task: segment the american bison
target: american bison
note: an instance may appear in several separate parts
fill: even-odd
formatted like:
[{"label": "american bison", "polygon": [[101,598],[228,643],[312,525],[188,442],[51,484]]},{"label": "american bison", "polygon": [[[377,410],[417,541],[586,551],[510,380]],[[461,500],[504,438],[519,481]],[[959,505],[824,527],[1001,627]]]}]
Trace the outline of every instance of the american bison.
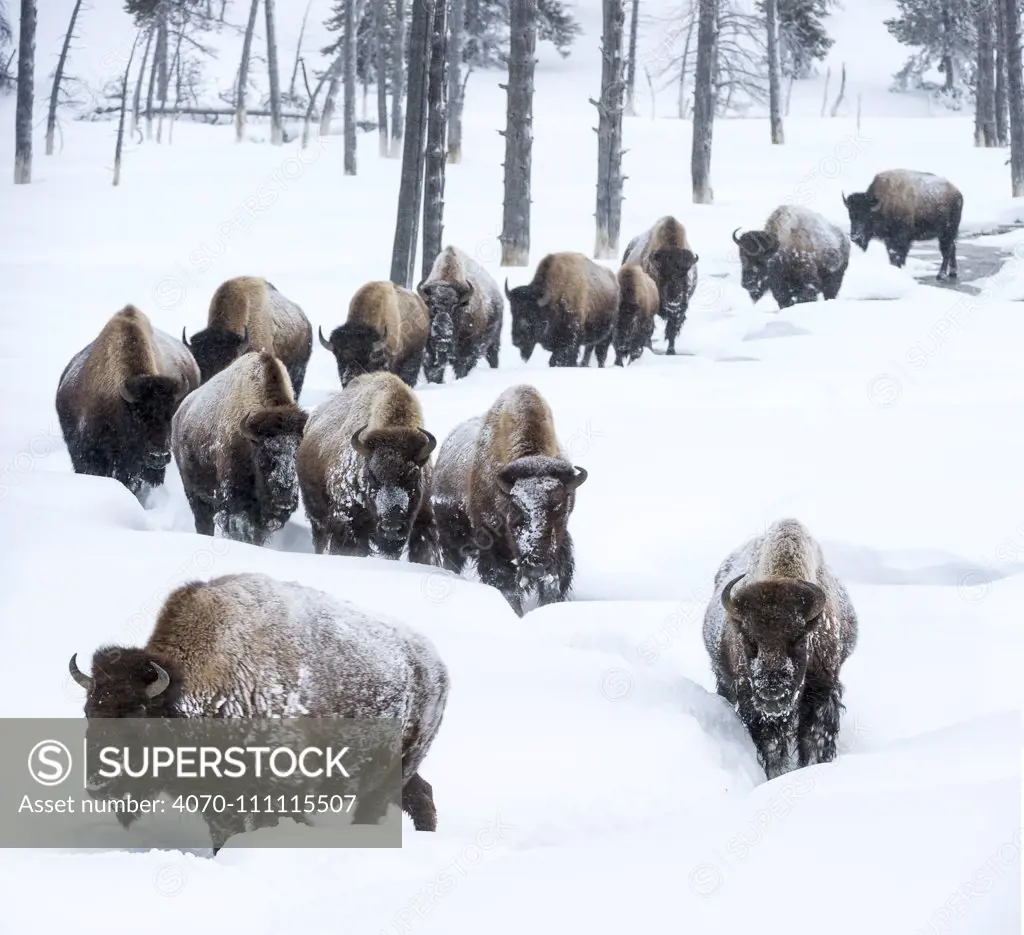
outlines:
[{"label": "american bison", "polygon": [[424,352],[424,374],[429,383],[443,383],[446,364],[451,364],[456,380],[465,377],[476,365],[479,358],[485,356],[492,369],[498,367],[504,300],[499,286],[481,265],[457,247],[448,246],[438,255],[427,278],[416,287],[429,309],[430,326]]},{"label": "american bison", "polygon": [[775,522],[766,532],[733,551],[723,562],[714,578],[714,593],[704,618],[703,637],[716,679],[718,693],[735,706],[754,743],[768,779],[805,766],[834,760],[841,716],[843,687],[839,680],[840,667],[857,645],[858,622],[848,593],[826,563],[820,546],[798,520],[786,519]]},{"label": "american bison", "polygon": [[210,303],[207,328],[194,334],[189,342],[184,328],[181,339],[191,350],[199,366],[204,384],[246,352],[266,350],[282,361],[288,371],[295,397],[300,397],[308,363],[312,352],[312,326],[300,307],[281,293],[265,279],[251,276],[242,276],[227,280],[217,288]]},{"label": "american bison", "polygon": [[623,366],[636,360],[642,355],[644,348],[651,345],[654,327],[654,317],[658,310],[659,298],[657,287],[654,281],[639,264],[632,263],[622,266],[617,274],[620,296],[619,308],[613,338],[616,356],[615,366]]},{"label": "american bison", "polygon": [[263,546],[274,532],[281,529],[299,505],[295,457],[308,414],[296,405],[288,374],[282,362],[266,351],[246,353],[185,399],[173,419],[171,443],[198,534],[213,535],[216,527],[227,538]]},{"label": "american bison", "polygon": [[866,192],[842,196],[850,218],[852,241],[865,251],[873,238],[884,241],[892,265],[903,268],[912,242],[937,238],[942,258],[937,277],[940,281],[958,276],[956,245],[963,208],[963,194],[949,181],[935,174],[901,169],[881,172],[875,176]]},{"label": "american bison", "polygon": [[[244,573],[184,584],[168,594],[144,648],[105,646],[94,652],[89,676],[80,671],[74,654],[68,666],[73,679],[86,690],[85,714],[88,719],[127,718],[296,718],[399,719],[402,726],[402,809],[412,817],[416,830],[436,831],[436,812],[431,788],[418,772],[440,728],[449,690],[449,672],[431,641],[411,628],[314,589],[261,574]],[[216,852],[233,829],[212,809],[205,813]],[[355,823],[374,823],[383,815],[361,796],[352,815]]]},{"label": "american bison", "polygon": [[737,238],[738,229],[731,235],[740,252],[742,285],[755,303],[769,290],[781,309],[797,303],[816,301],[819,293],[827,300],[837,298],[849,261],[851,243],[844,231],[821,215],[804,207],[786,205],[778,208],[768,217],[763,230],[748,231]]},{"label": "american bison", "polygon": [[129,304],[109,318],[97,337],[73,357],[61,374],[56,395],[56,410],[75,473],[109,477],[119,481],[143,502],[149,490],[163,484],[170,455],[171,420],[183,397],[200,385],[200,371],[188,349],[176,339],[153,327],[146,314]]},{"label": "american bison", "polygon": [[[613,272],[580,253],[564,252],[546,255],[538,265],[531,283],[510,290],[505,280],[505,293],[509,300],[512,320],[512,342],[519,351],[524,362],[529,360],[537,344],[551,353],[549,366],[556,367],[588,366],[592,353],[596,352],[599,367],[603,367],[611,344],[618,305],[618,283]],[[585,348],[583,359],[579,362],[580,348]]]},{"label": "american bison", "polygon": [[412,390],[393,373],[374,373],[355,378],[346,388],[316,409],[307,423],[297,457],[298,478],[316,552],[397,559],[408,546],[410,562],[436,564],[437,538],[428,494],[431,468],[430,460],[437,441],[424,427],[420,404]]},{"label": "american bison", "polygon": [[536,589],[539,606],[567,599],[574,573],[573,543],[567,527],[575,502],[576,490],[587,479],[587,471],[571,464],[557,442],[551,408],[536,389],[525,384],[506,389],[483,417],[475,417],[459,425],[441,446],[434,472],[431,497],[438,528],[443,566],[459,574],[469,558],[475,558],[481,581],[498,589],[521,617],[524,599]]},{"label": "american bison", "polygon": [[664,216],[648,230],[632,239],[625,250],[621,264],[638,263],[655,282],[659,295],[658,315],[666,320],[665,337],[668,346],[666,354],[674,355],[676,338],[684,323],[689,302],[697,286],[698,276],[696,264],[699,258],[690,247],[684,226],[672,216]]},{"label": "american bison", "polygon": [[416,293],[387,281],[372,281],[360,288],[351,299],[346,322],[334,329],[327,340],[319,330],[320,344],[335,356],[342,388],[346,387],[351,380],[362,374],[384,370],[396,374],[411,387],[416,386],[429,327],[429,315],[426,305]]}]

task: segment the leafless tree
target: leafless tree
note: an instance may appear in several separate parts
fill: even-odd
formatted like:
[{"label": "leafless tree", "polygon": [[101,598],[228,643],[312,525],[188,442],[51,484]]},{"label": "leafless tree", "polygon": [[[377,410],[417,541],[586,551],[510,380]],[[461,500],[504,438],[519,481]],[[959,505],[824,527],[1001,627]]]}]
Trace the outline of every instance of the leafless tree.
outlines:
[{"label": "leafless tree", "polygon": [[978,53],[975,94],[976,111],[975,116],[975,146],[993,147],[997,145],[995,87],[995,50],[996,32],[995,11],[989,3],[982,3],[976,8],[976,20]]},{"label": "leafless tree", "polygon": [[302,49],[302,44],[306,26],[310,10],[313,0],[308,0],[301,23],[300,30],[296,46],[295,58],[288,93],[289,100],[294,100],[295,89]]},{"label": "leafless tree", "polygon": [[388,51],[386,39],[387,0],[374,0],[373,9],[374,43],[374,56],[377,87],[377,94],[379,155],[385,158],[388,154],[388,114],[387,99]]},{"label": "leafless tree", "polygon": [[267,63],[268,63],[271,119],[271,145],[283,145],[283,133],[281,119],[281,100],[278,75],[277,47],[275,23],[275,0],[264,0],[266,23]]},{"label": "leafless tree", "polygon": [[609,259],[618,255],[618,248],[623,182],[621,171],[623,98],[624,92],[622,49],[625,14],[623,0],[603,0],[602,66],[601,95],[598,101],[590,100],[599,113],[598,138],[598,170],[596,212],[596,233],[594,255],[595,259]]},{"label": "leafless tree", "polygon": [[781,109],[781,65],[779,43],[778,0],[766,0],[765,5],[766,17],[769,78],[769,97],[771,140],[773,144],[784,144],[784,136]]},{"label": "leafless tree", "polygon": [[1019,0],[1002,0],[1004,13],[1004,35],[1007,72],[1007,94],[1009,109],[1011,183],[1013,197],[1024,197],[1024,77],[1022,73],[1022,42]]},{"label": "leafless tree", "polygon": [[245,32],[236,88],[236,110],[235,119],[236,141],[241,142],[244,138],[244,130],[246,119],[246,96],[250,61],[254,31],[260,0],[252,0]]},{"label": "leafless tree", "polygon": [[1003,148],[1009,144],[1006,85],[1005,18],[1005,11],[1002,3],[996,0],[995,5],[995,57],[994,102],[997,145]]},{"label": "leafless tree", "polygon": [[462,62],[465,33],[465,10],[466,0],[451,0],[451,8],[449,13],[448,64],[448,118],[447,141],[447,161],[452,164],[461,162],[462,132],[462,119],[465,85],[462,73]]},{"label": "leafless tree", "polygon": [[45,151],[46,155],[53,155],[58,103],[71,42],[74,35],[74,30],[83,0],[76,0],[62,45],[55,72],[50,96],[47,120]]},{"label": "leafless tree", "polygon": [[631,8],[630,37],[627,64],[625,112],[632,117],[636,115],[634,100],[635,96],[636,70],[639,0],[632,0]]},{"label": "leafless tree", "polygon": [[120,182],[123,147],[123,141],[127,104],[129,75],[133,58],[142,30],[139,30],[136,34],[123,75],[121,87],[119,121],[115,147],[112,184],[117,187]]},{"label": "leafless tree", "polygon": [[402,153],[404,162],[403,139],[404,127],[408,121],[403,121],[402,101],[405,90],[405,27],[406,7],[405,0],[396,0],[394,26],[391,49],[392,87],[392,110],[391,141],[389,151],[389,157],[396,158]]},{"label": "leafless tree", "polygon": [[355,175],[357,171],[356,100],[357,68],[357,24],[359,20],[359,10],[357,0],[345,0],[344,9],[344,34],[342,42],[343,60],[344,107],[343,112],[344,146],[344,175]]},{"label": "leafless tree", "polygon": [[698,0],[699,8],[697,52],[694,99],[691,168],[693,199],[695,203],[713,203],[713,190],[711,184],[711,161],[714,117],[715,113],[715,91],[713,83],[713,74],[715,69],[717,0]]},{"label": "leafless tree", "polygon": [[502,246],[501,266],[525,266],[529,263],[532,144],[532,112],[537,24],[537,0],[510,0],[510,47],[507,84],[501,86],[507,93],[506,130],[502,131],[505,138],[503,224],[499,239]]},{"label": "leafless tree", "polygon": [[141,110],[141,99],[142,89],[145,78],[147,64],[149,60],[149,53],[153,37],[153,29],[146,28],[146,42],[143,55],[136,80],[132,110],[131,133],[135,133],[138,127]]},{"label": "leafless tree", "polygon": [[21,0],[19,38],[15,131],[15,157],[14,184],[27,184],[31,183],[34,86],[34,67],[37,13],[35,0]]},{"label": "leafless tree", "polygon": [[447,65],[448,9],[450,0],[435,0],[428,74],[427,103],[428,107],[423,214],[422,279],[428,276],[434,260],[442,250],[445,181],[448,77]]}]

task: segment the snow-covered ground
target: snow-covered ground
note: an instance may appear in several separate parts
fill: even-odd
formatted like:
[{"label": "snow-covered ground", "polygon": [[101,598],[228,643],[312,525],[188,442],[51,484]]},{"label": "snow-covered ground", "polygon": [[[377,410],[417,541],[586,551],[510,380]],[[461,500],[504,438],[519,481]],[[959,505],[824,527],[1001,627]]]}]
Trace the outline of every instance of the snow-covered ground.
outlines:
[{"label": "snow-covered ground", "polygon": [[[688,123],[643,115],[627,120],[623,242],[669,212],[686,222],[703,278],[675,358],[649,354],[627,369],[551,370],[540,352],[525,366],[505,336],[500,367],[451,384],[417,387],[429,428],[439,439],[510,386],[529,381],[551,402],[562,443],[589,474],[570,524],[577,548],[576,599],[517,618],[493,589],[416,566],[314,555],[301,511],[266,550],[195,535],[175,469],[147,511],[114,481],[72,475],[52,404],[60,370],[118,308],[132,301],[171,334],[201,329],[212,290],[234,274],[265,274],[328,333],[361,283],[388,276],[399,163],[378,158],[374,134],[359,135],[359,176],[343,176],[340,136],[277,148],[265,144],[266,124],[253,123],[248,144],[235,145],[231,129],[177,123],[172,144],[129,144],[120,188],[110,186],[114,124],[64,122],[61,154],[36,155],[32,185],[5,188],[0,449],[0,539],[4,544],[2,717],[79,717],[83,695],[67,674],[67,659],[109,640],[141,646],[165,595],[182,581],[249,569],[304,583],[404,619],[431,635],[452,671],[452,693],[440,735],[423,769],[438,802],[437,834],[406,833],[402,851],[271,851],[228,846],[215,860],[173,852],[87,854],[0,852],[0,932],[389,933],[623,932],[677,928],[695,932],[1011,934],[1020,931],[1020,623],[1024,538],[1020,426],[1024,239],[1019,232],[993,237],[1012,257],[976,298],[930,287],[889,266],[880,243],[855,253],[839,300],[778,312],[769,296],[754,309],[740,286],[732,229],[758,226],[775,206],[793,199],[848,227],[839,193],[863,190],[877,171],[901,165],[946,174],[965,192],[964,230],[984,230],[1024,218],[1024,203],[1011,201],[1004,151],[974,149],[969,119],[920,120],[919,103],[884,91],[900,62],[881,23],[890,3],[848,0],[834,23],[833,83],[842,60],[865,92],[860,131],[852,117],[819,119],[820,86],[786,122],[786,146],[770,147],[765,121],[719,121],[714,128],[714,206],[690,204]],[[859,645],[843,671],[847,704],[838,761],[765,782],[748,737],[715,689],[699,632],[715,569],[730,549],[783,515],[802,518],[849,589],[861,620]],[[586,32],[566,61],[542,44],[537,75],[531,268],[499,269],[503,103],[499,73],[473,73],[469,83],[463,163],[448,170],[444,236],[516,286],[547,251],[592,250],[598,62],[599,3],[577,5]],[[117,35],[130,36],[124,16],[100,9],[92,33],[84,24],[80,67],[117,73]],[[310,410],[338,388],[334,360],[316,344],[301,403]],[[71,0],[40,3],[39,75],[57,50]],[[293,48],[304,4],[281,5],[282,45]],[[11,163],[13,100],[4,100],[0,160]],[[657,51],[653,27],[641,38],[645,56]]]}]

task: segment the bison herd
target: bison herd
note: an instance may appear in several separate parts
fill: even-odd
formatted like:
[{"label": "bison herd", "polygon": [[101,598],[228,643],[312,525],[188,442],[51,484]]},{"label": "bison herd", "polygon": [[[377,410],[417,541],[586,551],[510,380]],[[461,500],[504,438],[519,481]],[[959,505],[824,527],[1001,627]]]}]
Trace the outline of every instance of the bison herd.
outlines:
[{"label": "bison herd", "polygon": [[[162,482],[173,452],[198,532],[264,546],[303,502],[316,553],[408,560],[461,573],[469,560],[520,616],[531,593],[541,605],[568,598],[575,563],[568,523],[587,470],[572,463],[557,441],[552,408],[534,386],[513,385],[486,410],[457,425],[441,445],[427,429],[414,388],[422,371],[429,383],[442,383],[449,365],[456,379],[467,377],[481,358],[497,369],[505,301],[509,299],[512,343],[526,362],[539,344],[553,366],[604,366],[611,348],[619,367],[635,362],[651,344],[656,316],[662,318],[671,355],[697,285],[697,257],[679,220],[665,216],[628,243],[617,273],[574,251],[544,256],[528,284],[502,290],[481,265],[457,247],[445,247],[415,291],[381,281],[364,284],[351,299],[346,321],[318,341],[336,360],[341,390],[310,414],[297,404],[313,347],[313,328],[302,309],[263,278],[244,276],[225,281],[212,296],[206,329],[178,340],[159,330],[133,305],[118,311],[60,375],[55,407],[75,472],[115,478],[140,499]],[[403,805],[419,828],[432,830],[436,822],[430,786],[416,772],[439,727],[448,688],[448,672],[428,640],[380,621],[360,628],[361,612],[324,594],[256,575],[234,575],[180,588],[168,598],[145,650],[97,650],[89,677],[71,663],[72,676],[89,691],[89,716],[283,715],[245,680],[264,667],[292,675],[304,711],[333,716],[389,716],[384,709],[403,712],[406,737]],[[820,547],[796,520],[783,520],[727,557],[717,574],[703,632],[719,691],[740,713],[768,776],[834,758],[842,706],[839,669],[856,644],[857,621],[847,593],[825,564]],[[851,240],[865,250],[873,237],[884,240],[892,265],[903,266],[911,241],[938,238],[943,256],[938,278],[957,277],[955,247],[964,198],[949,181],[926,173],[897,170],[877,174],[867,192],[845,196],[851,235],[807,208],[783,205],[759,229],[733,233],[742,266],[742,286],[756,303],[769,290],[780,306],[837,297],[849,262]],[[406,667],[353,671],[354,660],[393,658]],[[273,658],[244,662],[230,654],[229,646],[253,646]],[[298,595],[301,612],[288,612],[286,629],[277,611]]]}]

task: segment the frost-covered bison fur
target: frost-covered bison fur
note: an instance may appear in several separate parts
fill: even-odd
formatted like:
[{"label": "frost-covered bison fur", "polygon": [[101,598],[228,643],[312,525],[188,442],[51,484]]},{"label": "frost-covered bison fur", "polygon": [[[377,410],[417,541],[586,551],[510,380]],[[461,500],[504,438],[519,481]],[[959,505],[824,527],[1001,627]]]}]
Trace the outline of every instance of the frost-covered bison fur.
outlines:
[{"label": "frost-covered bison fur", "polygon": [[735,706],[754,743],[769,780],[795,768],[833,761],[836,755],[836,741],[840,727],[843,687],[839,680],[840,667],[856,646],[858,623],[849,595],[825,562],[821,548],[799,521],[785,518],[731,553],[723,562],[714,578],[714,593],[704,616],[703,637],[716,679],[718,693]]},{"label": "frost-covered bison fur", "polygon": [[865,251],[873,238],[884,241],[892,266],[903,267],[913,241],[938,239],[942,260],[937,276],[938,281],[958,277],[956,245],[963,208],[963,194],[948,180],[935,174],[903,169],[882,171],[875,176],[866,192],[842,196],[850,218],[850,239]]},{"label": "frost-covered bison fur", "polygon": [[588,472],[571,464],[557,442],[551,409],[535,388],[523,384],[504,391],[484,417],[471,418],[454,429],[439,450],[432,489],[432,499],[440,540],[443,567],[460,574],[467,560],[474,557],[481,581],[498,589],[521,617],[525,598],[536,589],[539,606],[567,599],[574,572],[573,545],[567,526],[575,502],[576,490],[586,479]]},{"label": "frost-covered bison fur", "polygon": [[320,344],[335,357],[342,387],[358,376],[382,370],[396,374],[411,387],[416,386],[429,327],[429,315],[425,303],[416,293],[387,281],[372,281],[361,287],[351,299],[346,322],[334,329],[328,339],[319,331]]},{"label": "frost-covered bison fur", "polygon": [[172,421],[173,450],[198,533],[212,536],[216,528],[226,538],[263,546],[274,532],[281,529],[299,505],[295,461],[307,414],[296,405],[287,371],[279,360],[266,351],[246,353],[185,399]]},{"label": "frost-covered bison fur", "polygon": [[312,325],[299,306],[281,293],[265,279],[252,276],[242,276],[227,280],[218,287],[211,300],[207,328],[194,334],[189,341],[183,328],[182,339],[191,350],[199,366],[204,384],[245,352],[265,350],[280,359],[288,371],[296,400],[300,397],[308,363],[312,352]]},{"label": "frost-covered bison fur", "polygon": [[500,287],[481,265],[459,248],[449,245],[438,255],[427,278],[417,286],[417,291],[428,307],[430,324],[423,357],[424,374],[429,383],[443,383],[446,364],[451,364],[455,378],[459,380],[472,371],[481,357],[485,356],[492,370],[498,367],[504,301]]},{"label": "frost-covered bison fur", "polygon": [[154,328],[146,315],[130,304],[113,315],[92,342],[76,354],[61,373],[55,400],[58,418],[75,473],[114,478],[143,501],[149,490],[163,484],[170,455],[171,420],[182,399],[200,384],[200,372],[190,352],[180,341]]},{"label": "frost-covered bison fur", "polygon": [[690,247],[684,226],[672,216],[661,217],[649,230],[632,239],[625,250],[621,264],[638,263],[655,282],[659,295],[659,316],[666,320],[665,337],[668,346],[666,354],[674,355],[676,338],[684,323],[689,302],[697,286],[698,276],[696,264],[699,258]]},{"label": "frost-covered bison fur", "polygon": [[613,339],[616,366],[623,366],[636,360],[651,343],[654,329],[654,317],[658,310],[659,298],[656,284],[639,264],[631,263],[621,267],[617,274],[620,298]]},{"label": "frost-covered bison fur", "polygon": [[[618,283],[613,272],[579,252],[550,253],[541,260],[530,283],[510,290],[506,278],[504,289],[509,300],[512,320],[512,343],[519,351],[524,362],[529,360],[537,344],[550,353],[549,366],[556,367],[588,366],[595,349],[599,367],[603,367],[611,344],[618,305]],[[579,360],[581,348],[585,348],[583,359]]]},{"label": "frost-covered bison fur", "polygon": [[769,290],[781,309],[797,303],[814,302],[820,293],[826,300],[837,298],[849,261],[851,244],[845,232],[818,213],[800,206],[785,205],[778,208],[769,215],[763,230],[748,231],[737,237],[738,228],[731,237],[739,248],[742,285],[755,303]]},{"label": "frost-covered bison fur", "polygon": [[298,452],[297,465],[302,498],[311,526],[315,552],[340,555],[375,556],[397,560],[408,546],[410,562],[437,564],[437,535],[428,495],[432,455],[437,439],[423,428],[422,410],[414,392],[393,373],[377,373],[361,376],[314,411],[307,424]]},{"label": "frost-covered bison fur", "polygon": [[[430,786],[418,772],[440,728],[449,690],[449,672],[430,639],[399,622],[367,613],[356,605],[294,582],[279,581],[263,574],[244,573],[184,584],[170,593],[162,607],[149,640],[143,648],[101,647],[93,655],[90,675],[82,674],[73,655],[69,665],[72,676],[86,691],[86,718],[349,718],[353,719],[396,718],[402,723],[402,808],[412,817],[416,830],[435,831],[437,817]],[[352,819],[357,823],[374,823],[383,815],[360,797]],[[211,827],[216,850],[223,841],[215,829]]]}]

